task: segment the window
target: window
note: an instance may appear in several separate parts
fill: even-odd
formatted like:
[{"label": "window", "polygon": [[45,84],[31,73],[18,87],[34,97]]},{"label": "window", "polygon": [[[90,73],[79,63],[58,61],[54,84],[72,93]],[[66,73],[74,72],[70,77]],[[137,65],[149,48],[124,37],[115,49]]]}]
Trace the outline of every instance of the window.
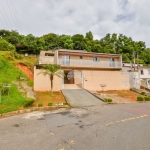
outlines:
[{"label": "window", "polygon": [[80,56],[80,59],[83,59],[83,56]]},{"label": "window", "polygon": [[97,57],[93,57],[93,61],[95,62],[99,62],[100,60],[101,59]]},{"label": "window", "polygon": [[144,72],[143,69],[140,70],[142,76],[143,74],[144,76]]},{"label": "window", "polygon": [[41,69],[42,67],[43,66],[37,65],[36,64],[36,69]]},{"label": "window", "polygon": [[109,66],[111,67],[115,67],[115,59],[113,58],[109,58]]},{"label": "window", "polygon": [[70,56],[68,55],[63,55],[62,58],[62,65],[65,65],[66,66],[70,65]]},{"label": "window", "polygon": [[54,53],[45,53],[45,56],[54,56]]},{"label": "window", "polygon": [[150,69],[148,69],[148,73],[150,76]]}]

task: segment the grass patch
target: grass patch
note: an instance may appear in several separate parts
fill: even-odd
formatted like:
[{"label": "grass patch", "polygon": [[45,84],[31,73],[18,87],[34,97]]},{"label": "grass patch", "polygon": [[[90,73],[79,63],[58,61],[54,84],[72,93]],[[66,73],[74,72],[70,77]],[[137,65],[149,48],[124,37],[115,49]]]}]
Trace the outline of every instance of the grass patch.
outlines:
[{"label": "grass patch", "polygon": [[[18,87],[14,84],[13,83],[12,81],[18,81],[19,76],[26,77],[24,73],[23,73],[11,63],[11,61],[7,59],[7,55],[11,54],[8,52],[1,52],[0,50],[0,84],[2,84],[2,85],[6,83],[11,85],[9,92],[9,96],[6,95],[8,94],[2,95],[1,99],[0,108],[0,113],[4,113],[17,110],[22,106],[23,106],[26,101],[26,98],[18,91]],[[28,79],[27,82],[29,81]],[[32,82],[31,83],[32,85]]]}]

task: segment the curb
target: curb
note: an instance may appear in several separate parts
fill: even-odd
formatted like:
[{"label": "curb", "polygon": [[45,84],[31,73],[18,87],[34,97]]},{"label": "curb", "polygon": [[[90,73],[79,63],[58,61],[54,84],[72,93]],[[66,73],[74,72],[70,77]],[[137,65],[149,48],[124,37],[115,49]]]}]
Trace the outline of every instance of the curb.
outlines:
[{"label": "curb", "polygon": [[36,111],[47,110],[51,109],[55,109],[59,108],[57,109],[62,108],[69,108],[69,106],[67,105],[64,105],[60,106],[51,106],[37,107],[30,108],[21,110],[14,111],[1,114],[0,115],[0,119],[5,118],[3,117],[8,117],[17,115],[31,112]]},{"label": "curb", "polygon": [[101,98],[89,91],[85,89],[83,90],[85,90],[100,100],[106,103],[104,99]]}]

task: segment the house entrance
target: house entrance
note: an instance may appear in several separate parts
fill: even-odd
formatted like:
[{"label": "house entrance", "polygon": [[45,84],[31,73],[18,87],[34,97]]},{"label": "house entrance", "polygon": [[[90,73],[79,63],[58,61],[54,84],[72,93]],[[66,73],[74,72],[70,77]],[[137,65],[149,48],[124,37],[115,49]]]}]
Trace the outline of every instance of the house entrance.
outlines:
[{"label": "house entrance", "polygon": [[64,80],[63,84],[63,88],[66,89],[78,89],[82,88],[82,82],[83,82],[82,78],[83,80],[82,76],[82,72],[77,70],[71,70],[67,71],[69,70],[64,70],[64,74],[65,74],[64,78],[63,82]]}]

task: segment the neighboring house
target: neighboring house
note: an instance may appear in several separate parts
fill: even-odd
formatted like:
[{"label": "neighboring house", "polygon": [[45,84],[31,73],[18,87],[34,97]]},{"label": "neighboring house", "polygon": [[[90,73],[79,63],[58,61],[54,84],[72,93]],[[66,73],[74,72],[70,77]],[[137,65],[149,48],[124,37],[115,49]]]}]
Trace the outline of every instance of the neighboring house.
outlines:
[{"label": "neighboring house", "polygon": [[126,72],[128,72],[129,76],[130,89],[131,88],[135,88],[139,89],[141,84],[140,76],[139,69],[139,68],[143,66],[142,64],[136,64],[130,63],[122,62],[123,65],[122,70]]},{"label": "neighboring house", "polygon": [[145,87],[146,88],[150,89],[150,66],[141,66],[139,69],[140,76],[141,82],[141,86]]},{"label": "neighboring house", "polygon": [[104,86],[104,90],[129,90],[130,88],[129,80],[129,76],[128,72],[122,70],[122,56],[118,54],[113,54],[95,53],[89,52],[82,50],[52,50],[50,51],[41,51],[39,58],[39,64],[34,66],[34,90],[37,91],[49,91],[50,89],[50,83],[49,78],[48,76],[44,77],[42,74],[36,75],[41,71],[40,66],[46,64],[57,64],[61,66],[61,69],[65,76],[66,77],[62,78],[54,77],[54,91],[58,91],[62,89],[66,89],[83,88],[89,90],[102,90],[102,86]]}]

